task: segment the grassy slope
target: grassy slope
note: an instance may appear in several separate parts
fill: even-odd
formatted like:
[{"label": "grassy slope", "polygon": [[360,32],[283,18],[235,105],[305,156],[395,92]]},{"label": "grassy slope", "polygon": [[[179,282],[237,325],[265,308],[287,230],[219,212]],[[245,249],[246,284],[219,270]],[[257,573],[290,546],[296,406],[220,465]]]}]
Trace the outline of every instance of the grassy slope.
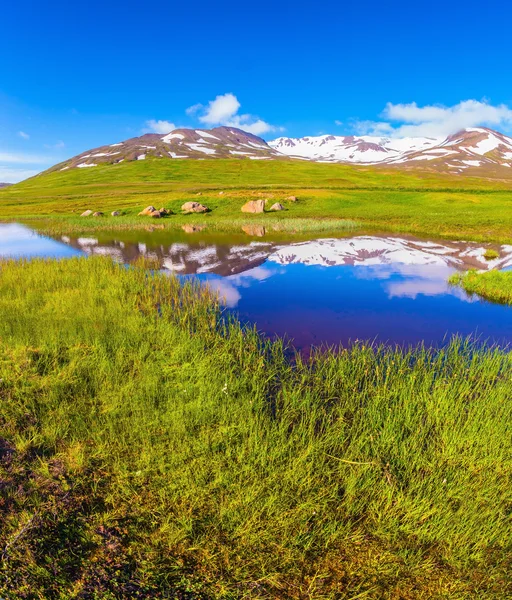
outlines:
[{"label": "grassy slope", "polygon": [[[483,180],[433,174],[387,171],[381,169],[287,161],[202,160],[167,161],[155,159],[60,172],[34,178],[0,192],[0,219],[41,219],[39,226],[56,231],[73,230],[89,230],[97,228],[146,226],[147,221],[136,217],[137,211],[149,204],[170,207],[177,211],[185,200],[199,200],[213,209],[209,215],[188,217],[176,216],[165,220],[167,228],[191,222],[205,223],[220,229],[238,228],[248,220],[267,225],[280,224],[281,228],[331,229],[318,221],[325,218],[358,220],[365,226],[460,238],[469,236],[475,239],[503,241],[512,241],[512,182]],[[287,203],[287,212],[257,216],[241,216],[240,207],[247,199],[267,197],[276,202],[292,194],[301,198],[297,204]],[[126,216],[116,219],[109,217],[102,220],[82,219],[77,216],[87,208],[103,211],[108,214],[115,209],[123,210]],[[226,193],[219,197],[219,189]],[[203,196],[195,197],[200,190]]]},{"label": "grassy slope", "polygon": [[470,294],[476,294],[490,301],[505,304],[512,304],[512,272],[492,271],[487,272],[467,271],[469,272],[454,274],[449,281],[454,285],[460,285],[464,290]]},{"label": "grassy slope", "polygon": [[211,299],[160,275],[152,276],[143,268],[126,269],[103,258],[0,264],[0,552],[0,595],[7,598],[73,598],[174,597],[172,590],[201,590],[210,598],[503,598],[512,596],[511,566],[512,446],[512,389],[510,356],[496,351],[477,352],[456,344],[438,354],[422,350],[411,353],[358,347],[290,366],[280,345],[264,345],[254,333],[218,326],[219,314]]}]

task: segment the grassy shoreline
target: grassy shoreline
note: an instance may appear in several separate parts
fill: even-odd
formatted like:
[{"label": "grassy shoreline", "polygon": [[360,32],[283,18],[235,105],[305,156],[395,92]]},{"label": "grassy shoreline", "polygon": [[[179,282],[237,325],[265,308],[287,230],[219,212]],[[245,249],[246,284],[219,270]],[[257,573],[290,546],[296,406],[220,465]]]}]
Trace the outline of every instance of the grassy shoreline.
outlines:
[{"label": "grassy shoreline", "polygon": [[465,273],[457,273],[450,277],[449,282],[453,285],[461,286],[468,294],[475,294],[489,301],[497,303],[512,305],[512,273],[507,271],[496,271],[480,272],[472,270]]},{"label": "grassy shoreline", "polygon": [[0,223],[18,222],[36,230],[43,235],[80,235],[136,231],[145,230],[162,230],[170,233],[178,232],[188,225],[203,227],[203,233],[222,234],[233,234],[243,232],[245,227],[264,227],[264,239],[276,238],[286,240],[312,235],[320,234],[335,237],[343,237],[350,233],[357,235],[372,235],[387,234],[408,235],[420,238],[457,241],[469,241],[500,244],[512,244],[512,233],[509,227],[502,227],[482,233],[481,229],[441,227],[433,228],[428,223],[416,224],[393,224],[384,220],[370,221],[331,217],[325,218],[275,217],[269,214],[263,216],[255,215],[248,217],[215,218],[196,215],[176,215],[156,221],[141,217],[130,216],[96,219],[73,217],[41,217],[6,219],[0,219]]},{"label": "grassy shoreline", "polygon": [[4,554],[0,568],[0,590],[6,598],[116,598],[120,597],[255,598],[493,598],[510,596],[512,476],[512,356],[495,349],[476,349],[456,341],[442,351],[374,349],[365,345],[288,362],[283,344],[266,342],[234,321],[223,325],[216,300],[204,291],[146,270],[143,263],[129,270],[102,258],[0,263],[0,547]]},{"label": "grassy shoreline", "polygon": [[[461,177],[425,172],[404,172],[352,166],[279,161],[210,160],[198,161],[164,161],[155,159],[114,165],[44,174],[0,191],[0,220],[18,220],[52,233],[87,232],[110,228],[139,228],[147,226],[148,220],[136,214],[147,205],[170,208],[177,214],[184,202],[194,200],[206,204],[211,210],[210,214],[189,216],[175,215],[165,219],[164,227],[172,229],[187,223],[206,225],[212,229],[228,231],[247,223],[265,224],[269,229],[275,226],[284,231],[324,231],[337,228],[340,222],[357,222],[363,229],[400,232],[444,238],[502,242],[512,242],[512,180],[501,181]],[[242,215],[240,207],[250,199],[268,199],[270,204],[281,201],[287,209],[279,214]],[[81,219],[78,215],[87,209],[101,211],[108,215],[116,209],[125,216]],[[290,195],[298,196],[298,202],[286,201]]]}]

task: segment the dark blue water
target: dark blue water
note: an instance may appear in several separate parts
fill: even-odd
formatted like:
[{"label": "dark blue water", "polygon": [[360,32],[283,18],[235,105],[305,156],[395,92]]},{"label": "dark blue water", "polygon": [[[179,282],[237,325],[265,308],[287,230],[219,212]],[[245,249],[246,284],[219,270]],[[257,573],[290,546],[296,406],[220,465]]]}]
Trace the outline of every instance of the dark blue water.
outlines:
[{"label": "dark blue water", "polygon": [[[228,280],[210,275],[200,276],[222,295],[244,322],[255,323],[264,333],[291,337],[298,347],[327,344],[346,344],[351,341],[364,340],[404,345],[423,343],[438,346],[454,335],[470,336],[502,345],[512,343],[512,308],[482,301],[446,284],[446,278],[451,271],[424,266],[414,275],[409,269],[406,275],[396,266],[391,265],[371,267],[353,266],[314,267],[294,264],[278,268],[264,263],[254,279],[250,274]],[[262,277],[262,269],[267,270],[266,277]]]},{"label": "dark blue water", "polygon": [[107,237],[101,240],[93,237],[50,239],[36,235],[27,228],[14,225],[0,225],[0,256],[30,257],[45,256],[60,258],[81,254],[102,254],[127,263],[141,255],[159,260],[163,270],[186,278],[193,277],[217,291],[227,310],[236,313],[244,323],[255,324],[259,330],[270,336],[283,336],[293,341],[297,347],[305,349],[313,345],[336,345],[361,340],[404,345],[422,343],[439,346],[456,334],[504,346],[512,343],[512,307],[497,305],[469,296],[461,289],[447,285],[448,276],[457,270],[498,268],[505,269],[512,267],[512,246],[492,246],[501,256],[489,263],[482,256],[488,246],[471,243],[423,240],[393,236],[355,236],[351,238],[316,240],[305,242],[276,242],[250,238],[213,240],[200,235],[185,236],[169,232],[130,232],[128,237]]}]

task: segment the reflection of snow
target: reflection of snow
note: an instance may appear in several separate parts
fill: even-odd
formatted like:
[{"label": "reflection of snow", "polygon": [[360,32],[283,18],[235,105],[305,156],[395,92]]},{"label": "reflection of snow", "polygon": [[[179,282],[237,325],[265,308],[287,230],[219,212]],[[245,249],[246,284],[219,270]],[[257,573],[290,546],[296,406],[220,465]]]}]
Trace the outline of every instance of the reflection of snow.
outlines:
[{"label": "reflection of snow", "polygon": [[166,258],[164,258],[162,262],[162,268],[168,270],[172,272],[176,272],[183,271],[186,269],[186,265],[182,263],[175,261],[170,257]]},{"label": "reflection of snow", "polygon": [[282,265],[299,263],[307,265],[327,266],[348,265],[360,266],[381,265],[433,265],[457,267],[470,267],[483,269],[502,268],[512,265],[512,246],[501,245],[499,258],[489,261],[485,260],[484,255],[488,248],[465,242],[450,242],[442,243],[393,237],[358,236],[353,238],[316,240],[283,246],[270,255],[268,260]]},{"label": "reflection of snow", "polygon": [[123,255],[121,249],[110,248],[89,246],[83,249],[87,254],[108,256],[119,262],[123,262]]},{"label": "reflection of snow", "polygon": [[[99,241],[95,238],[88,238],[84,237],[82,238],[78,238],[77,241],[80,246],[97,245]],[[66,241],[63,236],[62,241]]]},{"label": "reflection of snow", "polygon": [[281,248],[270,256],[269,260],[281,264],[300,263],[310,265],[319,265],[330,266],[347,264],[370,265],[391,264],[395,263],[406,264],[444,264],[445,260],[440,256],[446,253],[446,248],[436,246],[427,250],[412,246],[407,240],[396,238],[383,238],[368,236],[342,239],[327,239],[295,244]]},{"label": "reflection of snow", "polygon": [[[222,245],[200,242],[200,236],[194,244],[178,242],[153,247],[165,268],[182,273],[220,273],[227,276],[266,261],[279,265],[298,264],[327,267],[343,265],[362,266],[392,266],[428,267],[475,268],[485,270],[493,268],[507,268],[512,266],[512,245],[493,246],[501,256],[490,261],[485,260],[484,255],[489,246],[479,245],[475,243],[456,241],[439,242],[409,238],[370,236],[357,236],[352,238],[323,239],[277,246],[269,242],[253,241],[247,244]],[[107,243],[99,242],[94,238],[80,238],[73,240],[67,242],[89,253],[91,246],[104,247],[107,255],[107,248],[113,248],[112,254],[117,257],[119,248],[125,249],[119,242],[111,241]],[[152,245],[141,242],[135,244],[137,254],[147,254]],[[135,258],[133,245],[125,252],[127,263]],[[385,278],[385,274],[377,273],[376,277]]]}]

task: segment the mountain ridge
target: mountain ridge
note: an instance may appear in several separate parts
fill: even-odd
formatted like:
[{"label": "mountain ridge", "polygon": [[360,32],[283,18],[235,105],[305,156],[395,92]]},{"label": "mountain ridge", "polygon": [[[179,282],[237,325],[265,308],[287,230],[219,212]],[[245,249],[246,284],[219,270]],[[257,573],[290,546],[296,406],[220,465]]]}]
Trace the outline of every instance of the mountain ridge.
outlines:
[{"label": "mountain ridge", "polygon": [[409,137],[397,138],[382,136],[336,136],[332,135],[308,136],[300,138],[280,137],[268,142],[257,136],[236,128],[223,126],[211,129],[196,129],[178,128],[166,134],[148,133],[124,141],[102,146],[79,154],[51,168],[47,172],[60,171],[75,168],[88,168],[100,165],[156,158],[174,160],[224,158],[254,160],[304,160],[323,163],[336,163],[391,168],[420,170],[468,175],[512,178],[512,138],[487,128],[467,128],[445,137]]},{"label": "mountain ridge", "polygon": [[71,168],[80,168],[93,167],[103,164],[117,164],[124,161],[143,160],[149,157],[154,158],[177,159],[234,158],[246,158],[255,160],[288,159],[285,155],[274,150],[262,139],[254,135],[233,127],[218,127],[209,130],[203,129],[190,129],[182,128],[176,129],[165,135],[154,133],[148,133],[119,142],[98,147],[79,154],[49,169],[49,171],[64,170]]},{"label": "mountain ridge", "polygon": [[300,157],[321,162],[341,163],[392,167],[397,166],[461,173],[467,170],[493,170],[512,167],[512,138],[487,128],[467,128],[443,138],[413,137],[395,138],[383,136],[335,136],[329,135],[298,138],[281,137],[268,143],[271,147],[291,157]]}]

